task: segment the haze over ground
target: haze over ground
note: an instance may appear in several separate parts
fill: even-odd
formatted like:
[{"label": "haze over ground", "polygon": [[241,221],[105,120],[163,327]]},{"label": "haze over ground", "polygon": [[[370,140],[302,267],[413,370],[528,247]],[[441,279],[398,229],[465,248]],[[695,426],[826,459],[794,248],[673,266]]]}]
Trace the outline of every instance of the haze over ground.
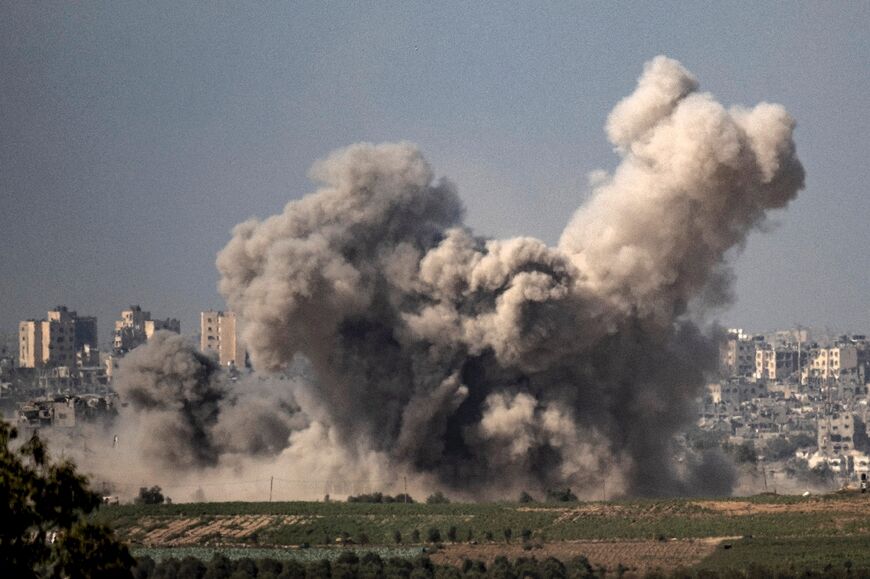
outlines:
[{"label": "haze over ground", "polygon": [[453,179],[467,208],[466,223],[482,234],[496,236],[535,235],[552,245],[588,192],[587,173],[619,163],[601,128],[612,106],[633,89],[642,64],[659,53],[679,59],[723,105],[781,102],[799,123],[795,138],[807,175],[807,188],[768,235],[752,235],[736,267],[736,303],[721,316],[724,323],[761,329],[803,324],[859,330],[870,328],[870,253],[867,150],[870,143],[870,4],[836,3],[623,6],[574,4],[497,9],[461,4],[380,4],[372,7],[303,3],[180,5],[176,2],[71,4],[9,3],[0,6],[0,225],[4,241],[0,255],[0,332],[12,332],[21,318],[43,316],[47,308],[60,303],[99,317],[103,342],[120,309],[137,302],[161,317],[180,317],[184,333],[197,331],[199,310],[224,305],[216,289],[215,253],[230,240],[230,227],[250,216],[265,217],[317,187],[306,178],[312,161],[351,143],[408,140],[419,144],[436,173]]}]

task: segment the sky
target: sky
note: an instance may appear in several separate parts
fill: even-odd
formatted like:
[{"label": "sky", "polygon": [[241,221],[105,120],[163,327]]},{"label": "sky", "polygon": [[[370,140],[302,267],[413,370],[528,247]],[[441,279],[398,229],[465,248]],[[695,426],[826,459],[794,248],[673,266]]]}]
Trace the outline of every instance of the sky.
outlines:
[{"label": "sky", "polygon": [[99,318],[103,344],[121,310],[137,303],[158,318],[179,317],[184,333],[197,333],[200,310],[223,307],[214,260],[236,222],[279,213],[286,203],[316,189],[307,174],[313,161],[354,142],[411,141],[419,145],[437,174],[453,180],[467,207],[466,222],[479,234],[500,237],[531,235],[553,244],[576,208],[589,196],[588,173],[619,163],[602,129],[610,109],[632,90],[645,62],[660,53],[681,61],[722,104],[751,106],[761,101],[782,103],[798,122],[795,140],[807,173],[806,189],[734,255],[736,302],[716,315],[722,324],[760,331],[799,324],[842,331],[870,331],[870,2],[597,3],[561,2],[506,4],[455,2],[113,2],[0,2],[0,333],[15,333],[19,319],[38,318],[57,303]]}]

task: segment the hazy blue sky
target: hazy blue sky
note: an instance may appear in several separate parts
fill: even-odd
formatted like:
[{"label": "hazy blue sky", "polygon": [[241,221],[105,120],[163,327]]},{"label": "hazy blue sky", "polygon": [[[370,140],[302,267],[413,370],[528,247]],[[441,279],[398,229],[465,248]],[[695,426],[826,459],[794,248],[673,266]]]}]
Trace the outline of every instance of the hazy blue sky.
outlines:
[{"label": "hazy blue sky", "polygon": [[724,105],[782,102],[799,122],[796,139],[807,173],[807,188],[766,234],[755,233],[736,262],[738,301],[720,316],[723,323],[761,330],[796,323],[870,331],[870,2],[766,3],[525,3],[512,9],[467,2],[250,2],[0,2],[0,332],[15,332],[18,319],[41,316],[58,302],[99,317],[103,341],[121,308],[136,302],[160,317],[180,317],[184,332],[197,332],[199,310],[224,305],[216,289],[215,253],[227,242],[232,225],[251,216],[266,217],[315,187],[306,177],[310,164],[333,149],[358,141],[410,140],[419,144],[437,173],[453,179],[468,207],[467,221],[479,232],[495,236],[533,235],[553,243],[587,191],[586,173],[617,164],[602,129],[610,107],[631,91],[645,61],[660,53],[681,60]]}]

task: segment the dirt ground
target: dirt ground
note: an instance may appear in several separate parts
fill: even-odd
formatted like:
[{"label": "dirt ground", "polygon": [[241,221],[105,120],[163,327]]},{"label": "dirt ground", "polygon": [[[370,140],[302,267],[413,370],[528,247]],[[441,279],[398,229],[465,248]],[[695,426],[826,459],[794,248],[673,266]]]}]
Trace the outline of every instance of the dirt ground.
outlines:
[{"label": "dirt ground", "polygon": [[818,500],[793,503],[754,503],[747,501],[698,501],[693,504],[705,509],[732,516],[747,516],[759,514],[833,512],[859,514],[870,516],[870,500],[864,501],[856,501],[852,500],[834,502]]},{"label": "dirt ground", "polygon": [[489,564],[497,557],[504,556],[511,560],[520,557],[534,557],[539,560],[554,557],[566,562],[580,555],[586,556],[594,566],[615,570],[620,564],[632,571],[640,573],[657,568],[667,570],[694,565],[713,552],[718,544],[727,538],[709,538],[705,539],[656,541],[651,540],[589,541],[568,541],[546,544],[531,550],[525,550],[521,543],[505,544],[486,544],[476,545],[466,544],[448,545],[431,556],[434,563],[441,564],[461,565],[465,558],[481,560]]},{"label": "dirt ground", "polygon": [[182,518],[170,521],[147,518],[143,519],[140,524],[129,531],[130,539],[147,546],[181,546],[197,544],[209,536],[218,536],[225,541],[241,540],[264,528],[278,524],[286,525],[303,524],[309,519],[299,516],[255,515],[238,515],[234,516],[225,516]]}]

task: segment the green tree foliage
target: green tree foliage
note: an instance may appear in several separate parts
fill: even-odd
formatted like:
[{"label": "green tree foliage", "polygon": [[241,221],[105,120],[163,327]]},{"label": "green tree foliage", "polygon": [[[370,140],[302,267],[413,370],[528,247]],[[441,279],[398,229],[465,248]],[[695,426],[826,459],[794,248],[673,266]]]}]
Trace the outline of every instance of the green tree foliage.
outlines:
[{"label": "green tree foliage", "polygon": [[384,503],[404,503],[411,504],[415,502],[413,498],[410,495],[402,493],[394,496],[384,494],[379,492],[358,495],[352,496],[348,496],[347,502],[352,503],[373,503],[377,504]]},{"label": "green tree foliage", "polygon": [[574,502],[578,500],[576,495],[572,492],[570,488],[558,489],[550,489],[546,491],[547,502]]},{"label": "green tree foliage", "polygon": [[132,577],[133,559],[124,545],[116,541],[109,528],[86,522],[85,516],[100,505],[100,497],[88,489],[86,478],[76,472],[75,466],[69,461],[52,463],[44,443],[36,435],[16,450],[9,448],[18,431],[0,420],[0,577],[68,577],[72,579],[90,577]]}]

